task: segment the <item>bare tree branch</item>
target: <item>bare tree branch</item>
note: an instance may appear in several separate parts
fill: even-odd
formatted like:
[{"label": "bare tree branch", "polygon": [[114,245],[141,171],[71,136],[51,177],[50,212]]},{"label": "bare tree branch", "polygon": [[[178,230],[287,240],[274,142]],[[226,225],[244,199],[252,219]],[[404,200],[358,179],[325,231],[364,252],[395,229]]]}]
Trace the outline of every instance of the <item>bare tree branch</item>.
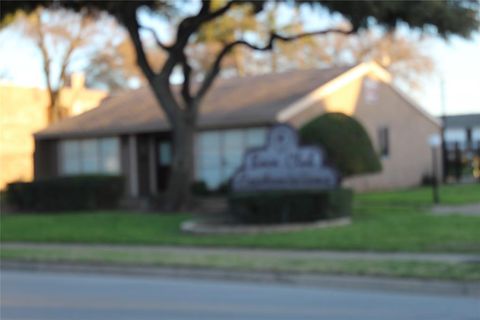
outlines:
[{"label": "bare tree branch", "polygon": [[153,28],[141,25],[139,25],[140,28],[150,32],[153,36],[157,45],[158,46],[164,50],[168,52],[171,50],[171,47],[166,45],[163,43],[161,41],[157,34]]},{"label": "bare tree branch", "polygon": [[58,88],[62,88],[65,83],[66,77],[66,70],[70,62],[72,55],[75,50],[79,45],[83,37],[82,32],[83,31],[87,23],[87,19],[84,15],[81,18],[79,31],[69,44],[69,46],[64,56],[62,61],[60,70],[59,79],[60,83],[58,84]]},{"label": "bare tree branch", "polygon": [[145,76],[149,82],[153,81],[154,76],[155,78],[155,73],[149,63],[145,53],[141,39],[139,33],[139,29],[140,27],[137,20],[136,16],[136,12],[134,9],[133,12],[129,12],[128,14],[132,15],[129,19],[125,18],[125,25],[130,36],[132,40],[135,50],[137,58],[137,63],[144,73]]},{"label": "bare tree branch", "polygon": [[[191,110],[193,99],[190,86],[191,68],[185,55],[184,50],[191,35],[199,29],[203,23],[212,20],[228,11],[233,4],[240,2],[235,0],[229,2],[221,8],[214,11],[210,11],[211,1],[207,0],[202,2],[202,6],[198,14],[184,19],[179,25],[177,33],[177,37],[174,44],[167,47],[157,40],[157,44],[164,49],[168,51],[169,55],[162,69],[158,75],[157,81],[161,81],[165,87],[169,87],[167,94],[170,100],[175,98],[169,86],[169,78],[176,66],[181,64],[184,77],[184,82],[182,86],[181,94],[187,108],[186,110],[195,112],[195,110]],[[170,106],[164,106],[165,109],[173,109],[171,110],[165,110],[167,114],[172,114],[179,113],[178,105],[173,104]],[[137,47],[136,41],[132,37],[135,47]],[[172,115],[172,119],[174,119],[175,115]],[[138,27],[138,23],[135,18]]]},{"label": "bare tree branch", "polygon": [[183,81],[181,93],[184,101],[187,108],[191,105],[192,99],[192,97],[190,91],[190,82],[192,69],[188,62],[186,55],[183,55],[182,59],[181,60],[182,68],[182,72],[184,77],[184,81]]},{"label": "bare tree branch", "polygon": [[292,36],[285,36],[272,32],[268,41],[264,46],[258,46],[250,43],[245,40],[237,40],[228,44],[220,51],[210,69],[207,73],[195,97],[196,100],[201,100],[209,89],[220,70],[222,60],[233,48],[239,45],[243,45],[251,49],[258,51],[268,51],[273,49],[273,45],[276,40],[287,42],[310,36],[321,35],[329,33],[335,33],[347,35],[354,33],[354,30],[334,29],[334,28],[318,31],[302,33]]},{"label": "bare tree branch", "polygon": [[226,12],[235,4],[242,3],[238,0],[233,0],[228,2],[222,7],[214,11],[210,11],[211,4],[211,0],[207,0],[202,2],[202,6],[200,10],[196,15],[185,18],[179,25],[177,33],[177,37],[175,45],[171,47],[173,47],[177,50],[183,50],[186,45],[190,36],[200,28],[203,24],[216,18],[222,15]]}]

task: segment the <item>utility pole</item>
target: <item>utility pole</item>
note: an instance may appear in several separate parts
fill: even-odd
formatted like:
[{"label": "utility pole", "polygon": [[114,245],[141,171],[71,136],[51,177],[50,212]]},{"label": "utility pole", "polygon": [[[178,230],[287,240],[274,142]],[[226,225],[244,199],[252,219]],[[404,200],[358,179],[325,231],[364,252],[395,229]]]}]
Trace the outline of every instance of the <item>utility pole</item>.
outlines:
[{"label": "utility pole", "polygon": [[448,166],[447,151],[445,138],[446,120],[446,112],[445,89],[445,81],[443,77],[444,76],[440,76],[440,84],[441,106],[441,155],[442,159],[441,160],[442,167],[442,183],[446,183],[448,171]]}]

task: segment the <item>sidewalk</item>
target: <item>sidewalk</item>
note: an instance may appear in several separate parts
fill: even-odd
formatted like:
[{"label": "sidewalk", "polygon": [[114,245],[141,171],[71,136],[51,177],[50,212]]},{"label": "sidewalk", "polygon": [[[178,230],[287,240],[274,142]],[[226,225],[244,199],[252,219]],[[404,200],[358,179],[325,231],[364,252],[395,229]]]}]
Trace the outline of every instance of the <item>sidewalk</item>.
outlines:
[{"label": "sidewalk", "polygon": [[126,245],[92,244],[56,244],[16,243],[1,243],[0,249],[68,249],[72,251],[78,251],[94,249],[121,252],[126,254],[131,253],[154,254],[158,255],[165,254],[173,254],[195,256],[212,255],[216,254],[256,258],[255,257],[275,258],[304,259],[311,258],[329,260],[360,260],[379,261],[383,260],[404,261],[429,262],[462,263],[480,263],[480,254],[425,253],[370,252],[348,252],[334,251],[300,250],[266,249],[232,248],[194,247],[168,246]]},{"label": "sidewalk", "polygon": [[[25,271],[97,273],[131,275],[224,280],[258,282],[276,282],[304,286],[381,290],[436,294],[480,296],[480,281],[463,279],[452,280],[437,278],[423,279],[405,274],[386,273],[382,275],[369,274],[369,270],[349,273],[348,268],[338,272],[345,266],[357,264],[361,261],[366,261],[367,268],[375,268],[386,263],[396,270],[403,264],[418,263],[426,263],[430,266],[438,264],[443,275],[448,267],[455,269],[462,266],[480,266],[480,254],[406,253],[348,252],[230,248],[222,248],[128,245],[1,243],[0,248],[2,252],[13,251],[26,252],[25,256],[4,255],[0,265],[2,270],[21,270]],[[301,269],[302,264],[315,265],[314,269]],[[326,265],[328,269],[316,268],[320,265]],[[288,268],[281,268],[283,263]]]},{"label": "sidewalk", "polygon": [[398,278],[371,276],[340,275],[309,273],[301,273],[266,271],[249,271],[203,268],[177,267],[135,266],[126,265],[108,264],[57,263],[45,262],[1,261],[0,270],[11,270],[27,272],[74,273],[114,274],[128,276],[156,277],[193,279],[216,280],[226,281],[262,283],[279,283],[307,287],[367,290],[391,292],[401,292],[411,294],[417,294],[480,297],[480,282],[438,280]]}]

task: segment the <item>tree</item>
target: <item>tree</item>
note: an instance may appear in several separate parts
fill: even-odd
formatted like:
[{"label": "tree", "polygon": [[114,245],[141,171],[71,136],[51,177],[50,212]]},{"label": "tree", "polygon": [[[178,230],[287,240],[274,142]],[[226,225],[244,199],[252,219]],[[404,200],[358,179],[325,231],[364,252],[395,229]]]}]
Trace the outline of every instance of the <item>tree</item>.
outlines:
[{"label": "tree", "polygon": [[[135,50],[128,35],[122,33],[118,35],[120,36],[109,39],[105,47],[97,47],[92,54],[87,66],[84,71],[86,78],[86,84],[91,87],[103,88],[109,91],[113,91],[140,86],[146,84],[146,79],[136,63]],[[159,69],[165,60],[165,54],[161,50],[150,44],[147,45],[146,54],[149,62],[155,69]]]},{"label": "tree", "polygon": [[135,55],[133,47],[128,38],[123,38],[119,41],[112,38],[106,48],[98,48],[96,53],[85,69],[86,83],[89,87],[105,88],[111,91],[128,88],[131,81],[140,76],[141,71],[138,68],[135,62]]},{"label": "tree", "polygon": [[[32,41],[40,53],[42,69],[49,98],[49,104],[47,108],[47,115],[48,123],[54,123],[66,116],[68,111],[61,103],[61,91],[68,84],[71,67],[77,64],[84,63],[105,51],[107,40],[115,37],[116,25],[113,19],[104,14],[95,20],[85,12],[77,13],[64,9],[52,11],[40,7],[27,14],[18,14],[12,21],[11,27],[18,29]],[[111,30],[107,36],[105,30]]]},{"label": "tree", "polygon": [[[186,50],[191,42],[204,25],[226,14],[236,6],[251,5],[255,13],[262,12],[266,1],[204,1],[199,4],[200,8],[196,13],[182,19],[176,29],[176,37],[170,45],[163,44],[157,36],[157,45],[165,51],[167,56],[160,71],[154,70],[147,59],[140,34],[142,28],[156,35],[156,31],[141,25],[138,18],[137,12],[142,6],[165,13],[169,11],[170,7],[166,1],[77,1],[2,2],[1,20],[8,19],[8,15],[17,10],[33,10],[40,4],[55,6],[61,5],[76,10],[105,11],[114,16],[125,26],[135,47],[137,62],[148,82],[171,127],[174,152],[169,182],[167,190],[168,209],[179,209],[188,202],[193,172],[193,156],[194,134],[200,107],[204,98],[220,71],[223,59],[235,48],[242,46],[259,51],[271,51],[277,41],[291,41],[309,36],[334,33],[345,34],[352,34],[362,29],[377,25],[389,29],[395,28],[398,24],[403,23],[411,28],[417,28],[446,37],[455,34],[466,37],[479,27],[478,12],[478,2],[469,0],[449,1],[418,1],[414,2],[392,1],[363,1],[351,2],[323,0],[308,2],[313,6],[322,6],[332,13],[343,15],[351,25],[351,29],[328,28],[314,32],[305,32],[297,34],[280,34],[274,30],[266,37],[266,41],[260,44],[253,39],[237,38],[226,44],[217,54],[211,66],[201,81],[192,85],[192,67],[189,62]],[[176,97],[175,90],[170,83],[170,78],[177,68],[184,75],[180,90],[180,97]],[[288,1],[290,5],[295,6],[295,1]]]},{"label": "tree", "polygon": [[[433,71],[434,65],[432,57],[425,49],[428,38],[421,35],[406,35],[396,31],[364,30],[352,35],[333,34],[322,37],[313,37],[303,38],[293,42],[278,42],[270,52],[260,55],[251,53],[244,50],[234,52],[234,58],[223,62],[223,74],[228,76],[234,73],[238,75],[255,74],[283,71],[291,69],[305,69],[315,67],[341,66],[358,64],[362,62],[374,61],[389,71],[395,82],[404,84],[414,89],[419,87],[418,76],[427,75]],[[238,9],[232,10],[231,14],[206,24],[201,31],[200,46],[210,48],[209,52],[199,49],[193,57],[195,62],[199,60],[203,62],[195,66],[199,69],[206,71],[211,64],[215,52],[221,49],[221,45],[229,41],[234,35],[233,28],[239,32],[256,32],[263,35],[268,35],[270,30],[288,34],[304,33],[309,21],[304,21],[298,9],[294,11],[288,18],[280,15],[281,4],[276,3],[264,10],[264,14],[259,18],[246,11],[240,13]],[[244,22],[232,23],[232,17],[242,17]],[[338,28],[351,28],[346,22],[338,24]]]},{"label": "tree", "polygon": [[434,64],[431,55],[424,49],[424,40],[419,36],[406,36],[392,30],[387,32],[381,32],[370,30],[364,30],[357,34],[348,36],[336,35],[327,36],[322,38],[316,39],[307,45],[310,49],[306,58],[306,65],[334,65],[357,64],[363,62],[374,61],[389,71],[395,82],[405,84],[411,88],[419,88],[418,76],[422,75],[426,75],[432,72],[434,68]]},{"label": "tree", "polygon": [[[247,32],[256,32],[260,26],[259,22],[256,18],[251,5],[244,6],[236,6],[220,17],[212,21],[201,26],[194,39],[194,43],[187,48],[188,57],[194,70],[200,76],[204,76],[214,61],[216,54],[227,44],[238,38],[244,37]],[[222,64],[223,71],[234,71],[238,76],[242,76],[246,75],[246,51],[241,47],[233,48],[230,53],[226,55]]]}]

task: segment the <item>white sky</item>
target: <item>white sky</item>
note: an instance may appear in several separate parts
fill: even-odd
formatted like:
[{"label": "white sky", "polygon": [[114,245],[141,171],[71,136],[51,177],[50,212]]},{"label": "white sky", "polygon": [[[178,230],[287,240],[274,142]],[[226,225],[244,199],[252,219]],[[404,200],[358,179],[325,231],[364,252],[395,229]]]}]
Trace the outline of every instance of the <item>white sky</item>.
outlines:
[{"label": "white sky", "polygon": [[[430,51],[436,63],[437,73],[424,80],[423,91],[414,93],[406,92],[413,98],[425,109],[433,115],[441,115],[441,79],[444,79],[445,95],[445,110],[447,114],[480,113],[480,33],[476,34],[471,40],[465,40],[457,37],[453,38],[447,43],[440,39],[432,40]],[[6,71],[11,81],[19,85],[34,86],[42,86],[44,82],[40,64],[38,52],[25,40],[21,36],[2,31],[0,35],[0,72]],[[325,26],[318,24],[311,24],[312,29]],[[316,21],[326,21],[317,17]]]},{"label": "white sky", "polygon": [[425,86],[424,91],[417,100],[423,106],[430,112],[436,115],[441,113],[441,79],[443,78],[445,89],[445,110],[447,114],[474,113],[480,113],[480,34],[477,33],[470,41],[465,40],[458,37],[453,38],[447,43],[441,40],[437,40],[432,44],[431,51],[436,63],[437,74],[429,78]]}]

